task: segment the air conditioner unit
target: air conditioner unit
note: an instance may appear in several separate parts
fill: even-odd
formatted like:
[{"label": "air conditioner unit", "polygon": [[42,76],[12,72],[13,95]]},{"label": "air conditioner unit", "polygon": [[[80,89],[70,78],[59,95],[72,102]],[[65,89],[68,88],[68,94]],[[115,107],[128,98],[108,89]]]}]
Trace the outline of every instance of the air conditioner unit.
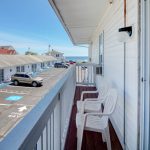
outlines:
[{"label": "air conditioner unit", "polygon": [[102,75],[103,74],[103,70],[101,66],[97,66],[96,69],[96,75]]}]

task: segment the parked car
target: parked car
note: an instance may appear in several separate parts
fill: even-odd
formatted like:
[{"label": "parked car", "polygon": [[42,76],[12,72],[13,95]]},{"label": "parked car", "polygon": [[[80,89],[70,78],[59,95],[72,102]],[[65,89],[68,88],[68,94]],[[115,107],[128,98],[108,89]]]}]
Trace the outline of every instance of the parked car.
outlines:
[{"label": "parked car", "polygon": [[14,84],[15,85],[17,86],[19,83],[23,83],[30,84],[34,87],[37,87],[38,85],[42,85],[43,81],[43,78],[39,77],[35,77],[31,74],[27,73],[17,73],[11,76],[11,80]]},{"label": "parked car", "polygon": [[65,62],[60,62],[64,65],[65,65],[69,67],[71,65],[69,63]]},{"label": "parked car", "polygon": [[82,70],[86,70],[88,68],[86,66],[82,66]]},{"label": "parked car", "polygon": [[68,68],[68,65],[61,63],[55,63],[54,66],[56,68]]},{"label": "parked car", "polygon": [[65,66],[66,64],[69,68],[70,64],[69,63],[65,63]]},{"label": "parked car", "polygon": [[75,61],[69,60],[69,64],[72,64],[70,65],[77,63]]}]

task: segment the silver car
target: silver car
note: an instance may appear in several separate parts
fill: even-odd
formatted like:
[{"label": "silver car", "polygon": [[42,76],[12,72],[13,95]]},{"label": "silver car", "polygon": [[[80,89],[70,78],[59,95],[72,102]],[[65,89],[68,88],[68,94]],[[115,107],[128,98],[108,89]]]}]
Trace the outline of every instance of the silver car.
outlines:
[{"label": "silver car", "polygon": [[39,77],[35,77],[31,74],[25,73],[17,73],[11,76],[11,80],[14,84],[15,85],[17,86],[19,83],[25,83],[30,84],[34,87],[37,87],[38,85],[42,85],[43,81],[43,78]]}]

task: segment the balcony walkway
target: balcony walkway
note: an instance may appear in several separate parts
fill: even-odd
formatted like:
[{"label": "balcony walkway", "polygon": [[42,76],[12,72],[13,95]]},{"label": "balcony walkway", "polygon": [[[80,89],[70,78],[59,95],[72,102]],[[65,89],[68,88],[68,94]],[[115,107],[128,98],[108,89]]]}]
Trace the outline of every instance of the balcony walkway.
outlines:
[{"label": "balcony walkway", "polygon": [[[74,101],[74,105],[72,109],[71,119],[70,120],[70,124],[67,137],[65,146],[65,150],[76,150],[77,148],[76,130],[76,126],[75,121],[77,109],[75,103],[76,105],[76,101],[80,99],[81,92],[84,91],[90,90],[94,90],[97,88],[93,87],[77,86],[76,89]],[[85,131],[84,134],[82,146],[82,150],[107,150],[106,143],[103,143],[102,138],[100,133],[91,132],[89,131]],[[110,122],[110,132],[111,138],[112,150],[122,150],[122,149],[121,145],[113,128]],[[97,97],[97,94],[86,94],[84,98],[92,97],[91,98]]]}]

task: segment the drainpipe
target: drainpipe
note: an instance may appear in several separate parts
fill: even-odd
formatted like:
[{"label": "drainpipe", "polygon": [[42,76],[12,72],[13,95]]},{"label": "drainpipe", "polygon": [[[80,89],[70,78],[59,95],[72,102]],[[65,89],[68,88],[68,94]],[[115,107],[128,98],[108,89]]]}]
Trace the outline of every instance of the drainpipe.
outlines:
[{"label": "drainpipe", "polygon": [[[126,150],[126,43],[124,43],[124,149]],[[127,5],[127,1],[125,0],[124,1],[124,27],[126,27],[126,21],[127,7],[126,9]]]}]

